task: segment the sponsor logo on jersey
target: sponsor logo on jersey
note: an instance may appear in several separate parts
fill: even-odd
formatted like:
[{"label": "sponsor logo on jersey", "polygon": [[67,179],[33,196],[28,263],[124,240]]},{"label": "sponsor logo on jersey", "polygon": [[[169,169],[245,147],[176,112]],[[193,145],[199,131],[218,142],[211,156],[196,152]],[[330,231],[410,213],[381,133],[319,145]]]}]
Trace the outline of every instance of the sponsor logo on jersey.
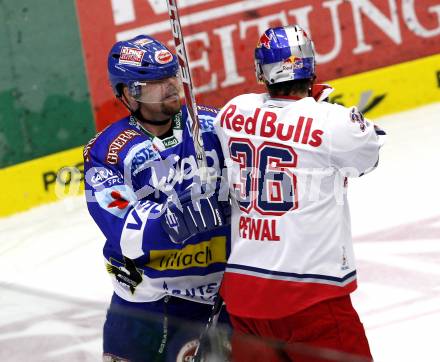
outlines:
[{"label": "sponsor logo on jersey", "polygon": [[166,64],[171,62],[173,58],[172,54],[167,50],[160,50],[155,52],[155,59],[158,63],[162,64]]},{"label": "sponsor logo on jersey", "polygon": [[123,184],[123,181],[119,174],[115,171],[104,167],[93,167],[87,172],[86,179],[90,186],[94,188],[98,188],[101,186],[111,186],[115,184]]},{"label": "sponsor logo on jersey", "polygon": [[207,267],[212,264],[217,263],[226,263],[226,236],[219,236],[219,237],[215,237],[208,241],[186,246],[181,249],[155,250],[150,250],[150,262],[144,266],[159,271],[170,270],[182,270],[195,267]]},{"label": "sponsor logo on jersey", "polygon": [[219,109],[203,105],[197,105],[198,110],[200,110],[210,112],[216,114],[220,113],[219,112]]},{"label": "sponsor logo on jersey", "polygon": [[221,127],[229,129],[239,133],[244,133],[250,135],[257,135],[266,138],[275,138],[281,141],[286,141],[298,143],[307,144],[313,147],[319,147],[322,143],[322,135],[325,133],[319,129],[313,129],[313,118],[307,118],[301,115],[295,124],[279,121],[277,113],[270,111],[264,111],[260,108],[256,108],[252,116],[242,114],[238,111],[238,107],[231,103],[223,112],[220,123]]},{"label": "sponsor logo on jersey", "polygon": [[160,156],[159,152],[156,147],[152,144],[151,140],[147,140],[132,147],[125,158],[124,163],[124,167],[129,167],[133,176],[135,176],[144,169],[146,168],[146,164],[151,161],[158,158]]},{"label": "sponsor logo on jersey", "polygon": [[178,144],[179,143],[176,137],[174,136],[170,136],[172,137],[167,138],[162,141],[165,148],[169,148],[174,146]]},{"label": "sponsor logo on jersey", "polygon": [[263,46],[268,49],[270,49],[270,42],[272,37],[272,33],[269,37],[266,33],[264,33],[259,40],[257,47],[260,48]]},{"label": "sponsor logo on jersey", "polygon": [[174,116],[173,121],[174,119],[175,128],[179,130],[182,130],[183,126],[182,115],[182,111],[179,112],[179,113]]},{"label": "sponsor logo on jersey", "polygon": [[111,143],[108,149],[106,159],[107,163],[111,164],[116,165],[118,161],[118,154],[130,140],[136,137],[142,135],[134,130],[127,129],[120,133]]},{"label": "sponsor logo on jersey", "polygon": [[202,132],[202,133],[207,132],[212,132],[214,129],[214,124],[215,118],[211,117],[213,116],[203,115],[199,115],[199,118],[200,128]]},{"label": "sponsor logo on jersey", "polygon": [[127,47],[122,47],[120,54],[119,60],[119,64],[125,64],[137,66],[141,66],[143,57],[145,53],[145,51],[140,49]]},{"label": "sponsor logo on jersey", "polygon": [[[219,286],[218,282],[213,282],[204,284],[200,284],[195,287],[185,288],[180,286],[183,284],[187,285],[187,283],[182,283],[176,282],[176,278],[168,283],[164,281],[162,286],[165,292],[172,295],[184,297],[186,299],[195,299],[207,301],[213,301],[216,297]],[[213,273],[210,276],[211,281],[213,278]],[[206,281],[207,275],[202,279]],[[213,279],[218,280],[218,276],[217,278]],[[168,285],[172,283],[174,285]]]}]

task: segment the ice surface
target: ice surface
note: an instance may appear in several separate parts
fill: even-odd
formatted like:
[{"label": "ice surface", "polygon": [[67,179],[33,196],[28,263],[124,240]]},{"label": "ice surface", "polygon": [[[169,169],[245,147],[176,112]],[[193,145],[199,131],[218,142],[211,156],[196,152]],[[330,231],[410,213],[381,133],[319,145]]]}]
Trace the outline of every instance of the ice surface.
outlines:
[{"label": "ice surface", "polygon": [[[375,120],[388,132],[387,142],[382,151],[379,168],[371,174],[349,182],[349,194],[360,287],[353,295],[353,300],[364,323],[375,360],[379,362],[440,361],[439,329],[440,321],[440,102],[421,108]],[[0,220],[0,360],[18,362],[31,361],[38,362],[60,361],[79,362],[100,360],[101,346],[101,329],[111,292],[111,283],[106,274],[101,254],[104,238],[89,216],[82,197],[74,197]]]}]

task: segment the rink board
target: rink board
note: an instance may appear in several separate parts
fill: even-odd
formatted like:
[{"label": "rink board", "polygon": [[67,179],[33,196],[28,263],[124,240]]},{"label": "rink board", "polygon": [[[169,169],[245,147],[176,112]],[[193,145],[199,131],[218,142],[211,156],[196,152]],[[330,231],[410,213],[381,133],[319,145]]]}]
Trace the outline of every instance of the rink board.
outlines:
[{"label": "rink board", "polygon": [[[383,115],[402,111],[440,100],[440,55],[435,55],[418,60],[404,63],[334,80],[329,82],[335,89],[330,100],[346,105],[358,105],[370,119]],[[41,204],[58,200],[68,194],[75,195],[83,191],[83,170],[82,147],[73,149],[23,163],[0,170],[0,176],[2,192],[0,198],[1,203],[0,218]],[[61,172],[62,167],[71,167]]]},{"label": "rink board", "polygon": [[371,119],[384,115],[410,109],[434,102],[440,101],[440,55],[435,55],[418,60],[404,63],[334,80],[327,82],[335,88],[330,100],[348,106],[357,105]]},{"label": "rink board", "polygon": [[68,195],[76,195],[83,191],[83,160],[82,151],[83,147],[79,147],[40,158],[9,167],[0,170],[1,188],[0,202],[2,206],[0,209],[0,217],[11,215],[17,212],[23,211],[44,203],[56,201]]}]

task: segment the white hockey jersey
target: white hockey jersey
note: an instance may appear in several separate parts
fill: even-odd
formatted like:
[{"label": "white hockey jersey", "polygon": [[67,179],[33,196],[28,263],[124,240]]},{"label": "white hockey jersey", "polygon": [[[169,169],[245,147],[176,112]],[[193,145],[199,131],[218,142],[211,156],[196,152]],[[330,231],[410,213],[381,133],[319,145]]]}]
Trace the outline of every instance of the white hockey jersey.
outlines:
[{"label": "white hockey jersey", "polygon": [[244,94],[229,101],[218,115],[215,122],[228,168],[228,182],[233,196],[232,231],[232,244],[221,291],[229,312],[238,316],[254,318],[279,318],[296,312],[325,299],[346,295],[356,289],[356,272],[351,235],[349,210],[346,196],[347,176],[359,176],[371,170],[377,165],[380,147],[384,140],[378,135],[385,132],[379,130],[354,107],[350,109],[339,105],[316,102],[312,97],[302,98],[285,97],[274,99],[265,94]]}]

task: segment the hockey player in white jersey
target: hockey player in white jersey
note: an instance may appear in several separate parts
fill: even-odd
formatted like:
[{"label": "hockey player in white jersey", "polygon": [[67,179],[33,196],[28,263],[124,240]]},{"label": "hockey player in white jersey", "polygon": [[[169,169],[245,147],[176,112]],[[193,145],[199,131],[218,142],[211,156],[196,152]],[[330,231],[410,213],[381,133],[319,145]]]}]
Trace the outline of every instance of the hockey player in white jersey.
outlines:
[{"label": "hockey player in white jersey", "polygon": [[[266,85],[268,93],[240,95],[228,102],[217,116],[215,123],[228,168],[228,182],[233,195],[231,252],[222,284],[221,293],[231,317],[235,331],[283,341],[289,343],[300,342],[315,346],[333,349],[372,358],[362,324],[350,301],[350,293],[356,289],[356,270],[351,237],[349,209],[346,196],[347,176],[360,176],[377,166],[383,131],[379,130],[354,107],[350,108],[321,101],[325,92],[313,97],[315,73],[314,44],[305,31],[298,26],[269,28],[261,37],[255,50],[255,66],[258,80]],[[233,361],[277,360],[316,361],[311,356],[305,357],[286,349],[281,353],[265,345],[251,344],[247,339],[233,338]]]}]

